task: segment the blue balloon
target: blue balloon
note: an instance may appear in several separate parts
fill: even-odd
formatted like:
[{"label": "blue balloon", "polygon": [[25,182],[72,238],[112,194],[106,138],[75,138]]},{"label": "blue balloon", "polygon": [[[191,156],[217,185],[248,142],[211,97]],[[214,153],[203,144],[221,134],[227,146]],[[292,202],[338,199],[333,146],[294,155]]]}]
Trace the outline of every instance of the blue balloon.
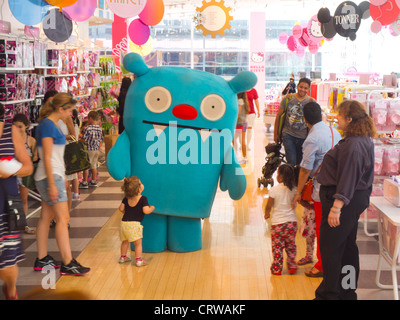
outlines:
[{"label": "blue balloon", "polygon": [[49,10],[49,4],[43,0],[28,0],[30,1],[22,0],[9,0],[9,6],[12,13],[15,18],[20,22],[26,25],[30,26],[35,25],[41,23],[44,18],[47,14]]}]

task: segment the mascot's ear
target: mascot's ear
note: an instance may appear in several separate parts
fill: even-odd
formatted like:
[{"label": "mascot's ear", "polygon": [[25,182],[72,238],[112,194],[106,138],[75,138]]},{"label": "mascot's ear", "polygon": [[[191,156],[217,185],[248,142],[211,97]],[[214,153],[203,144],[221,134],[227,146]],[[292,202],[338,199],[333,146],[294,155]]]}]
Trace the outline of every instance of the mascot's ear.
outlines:
[{"label": "mascot's ear", "polygon": [[140,55],[136,53],[129,53],[124,57],[123,62],[125,69],[131,72],[137,76],[139,77],[144,75],[150,70]]},{"label": "mascot's ear", "polygon": [[247,91],[251,89],[256,85],[257,81],[257,76],[252,72],[248,71],[244,71],[236,75],[232,80],[228,81],[229,85],[234,92],[234,93],[238,93]]}]

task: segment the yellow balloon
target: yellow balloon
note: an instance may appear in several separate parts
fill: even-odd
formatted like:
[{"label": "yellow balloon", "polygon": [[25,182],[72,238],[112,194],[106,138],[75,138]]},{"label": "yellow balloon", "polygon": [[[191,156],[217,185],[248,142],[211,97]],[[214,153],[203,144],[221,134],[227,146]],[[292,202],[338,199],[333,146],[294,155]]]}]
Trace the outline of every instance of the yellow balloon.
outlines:
[{"label": "yellow balloon", "polygon": [[79,0],[46,0],[48,3],[54,6],[61,7],[65,7],[70,6],[76,3]]},{"label": "yellow balloon", "polygon": [[326,39],[322,39],[320,43],[320,47],[321,46],[324,44],[325,40]]},{"label": "yellow balloon", "polygon": [[143,57],[148,55],[152,52],[153,48],[153,41],[152,37],[149,37],[149,39],[146,43],[142,45],[138,45],[129,40],[129,48],[131,52],[140,54]]}]

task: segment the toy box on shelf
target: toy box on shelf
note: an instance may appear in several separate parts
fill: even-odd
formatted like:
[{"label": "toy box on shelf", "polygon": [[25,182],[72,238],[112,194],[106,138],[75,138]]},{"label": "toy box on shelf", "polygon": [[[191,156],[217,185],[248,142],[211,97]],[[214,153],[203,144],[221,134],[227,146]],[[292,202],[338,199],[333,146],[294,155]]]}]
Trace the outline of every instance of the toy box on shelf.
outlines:
[{"label": "toy box on shelf", "polygon": [[281,93],[282,89],[279,87],[274,87],[266,91],[266,95],[264,113],[263,117],[264,119],[264,123],[267,129],[267,132],[270,132],[270,127],[274,124],[276,116],[278,112],[280,104],[281,98]]}]

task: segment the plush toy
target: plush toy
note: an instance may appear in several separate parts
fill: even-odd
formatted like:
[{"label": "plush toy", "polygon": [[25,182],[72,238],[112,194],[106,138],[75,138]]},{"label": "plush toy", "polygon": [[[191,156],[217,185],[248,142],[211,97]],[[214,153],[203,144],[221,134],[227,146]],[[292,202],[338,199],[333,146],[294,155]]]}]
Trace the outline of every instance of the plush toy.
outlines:
[{"label": "plush toy", "polygon": [[210,73],[178,67],[159,67],[149,68],[138,53],[130,53],[124,57],[124,67],[136,76],[127,93],[124,112],[124,122],[125,130],[119,137],[107,157],[107,168],[114,179],[121,180],[125,177],[138,176],[145,187],[143,194],[147,196],[150,204],[155,206],[155,211],[143,219],[143,251],[148,252],[160,252],[166,249],[176,252],[188,252],[202,249],[201,226],[201,219],[209,217],[219,182],[220,190],[229,192],[231,199],[238,200],[243,196],[246,188],[246,178],[234,154],[231,143],[238,116],[238,106],[237,93],[249,90],[256,84],[257,79],[254,73],[247,71],[242,72],[229,81]]}]

